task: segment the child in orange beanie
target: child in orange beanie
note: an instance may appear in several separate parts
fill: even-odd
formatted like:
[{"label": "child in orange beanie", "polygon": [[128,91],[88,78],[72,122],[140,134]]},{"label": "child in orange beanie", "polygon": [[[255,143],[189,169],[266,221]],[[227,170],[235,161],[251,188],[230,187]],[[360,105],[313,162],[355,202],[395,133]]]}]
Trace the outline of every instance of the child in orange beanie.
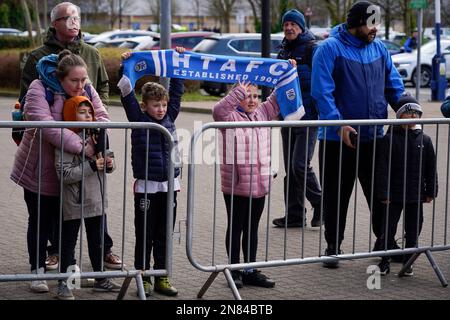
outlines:
[{"label": "child in orange beanie", "polygon": [[[59,149],[55,149],[55,163],[58,177],[63,180],[63,213],[61,255],[61,272],[67,272],[68,267],[76,264],[74,252],[82,217],[86,228],[89,257],[94,271],[101,271],[102,253],[102,229],[104,212],[107,207],[106,191],[106,177],[104,172],[111,173],[115,165],[112,157],[102,157],[101,152],[98,152],[96,158],[90,158],[75,154],[68,153]],[[88,122],[95,121],[94,109],[90,100],[84,96],[75,96],[65,101],[63,111],[63,121],[79,121]],[[95,281],[94,286],[94,291],[118,291],[121,287],[106,277]],[[59,280],[58,285],[58,299],[69,300],[75,299],[71,290],[66,281]],[[85,131],[74,127],[72,130],[82,136]],[[99,142],[106,139],[99,138]]]}]

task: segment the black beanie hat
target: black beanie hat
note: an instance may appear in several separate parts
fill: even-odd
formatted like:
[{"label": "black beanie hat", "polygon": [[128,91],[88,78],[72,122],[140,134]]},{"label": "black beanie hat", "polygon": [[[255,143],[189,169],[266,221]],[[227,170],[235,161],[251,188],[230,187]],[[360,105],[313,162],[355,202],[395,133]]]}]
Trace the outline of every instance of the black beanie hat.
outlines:
[{"label": "black beanie hat", "polygon": [[376,6],[372,3],[367,1],[361,1],[356,3],[352,6],[348,12],[347,19],[347,24],[349,28],[350,29],[366,25],[368,20],[373,14],[373,12],[369,11],[369,13],[367,12],[369,7],[372,6]]},{"label": "black beanie hat", "polygon": [[396,118],[400,118],[402,114],[406,112],[413,111],[417,112],[421,117],[423,112],[423,111],[417,99],[412,96],[407,92],[406,92],[402,94],[397,103],[393,108],[396,113]]}]

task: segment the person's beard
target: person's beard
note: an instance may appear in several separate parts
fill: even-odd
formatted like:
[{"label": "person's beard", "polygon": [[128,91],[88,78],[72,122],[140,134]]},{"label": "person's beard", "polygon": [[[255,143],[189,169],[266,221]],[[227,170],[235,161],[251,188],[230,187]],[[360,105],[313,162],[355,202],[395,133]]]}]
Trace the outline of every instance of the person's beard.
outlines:
[{"label": "person's beard", "polygon": [[[356,28],[356,37],[362,41],[368,44],[372,43],[375,40],[377,31],[370,31],[370,32],[366,34],[362,29],[362,27],[358,27],[360,28]],[[372,37],[373,35],[373,39]]]}]

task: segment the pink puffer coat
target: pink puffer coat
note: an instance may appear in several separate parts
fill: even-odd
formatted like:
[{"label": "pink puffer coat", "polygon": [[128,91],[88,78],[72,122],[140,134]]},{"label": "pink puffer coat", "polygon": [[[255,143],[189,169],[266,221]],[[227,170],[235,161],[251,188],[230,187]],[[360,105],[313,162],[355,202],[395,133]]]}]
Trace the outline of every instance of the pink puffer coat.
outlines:
[{"label": "pink puffer coat", "polygon": [[[219,139],[221,145],[220,148],[222,160],[221,167],[221,177],[222,193],[257,198],[265,196],[269,190],[269,183],[271,178],[270,163],[270,128],[238,128],[234,129],[221,130],[222,139]],[[247,93],[240,87],[236,87],[225,97],[214,106],[213,113],[213,117],[215,121],[225,121],[229,122],[238,121],[270,121],[277,117],[279,113],[279,107],[274,93],[252,113],[246,113],[239,108],[239,103],[246,98]],[[234,160],[233,157],[233,146],[234,148]]]},{"label": "pink puffer coat", "polygon": [[[25,133],[16,153],[12,172],[10,177],[14,182],[30,191],[37,193],[39,181],[39,131],[34,129],[28,129]],[[62,114],[65,96],[60,94],[55,94],[53,106],[49,106],[45,96],[45,88],[40,80],[34,80],[31,84],[27,93],[24,109],[26,119],[30,121],[62,121]],[[55,165],[55,153],[54,148],[61,148],[61,129],[57,128],[52,129],[42,129],[41,186],[40,191],[42,195],[53,196],[59,196],[59,183],[56,172]],[[82,140],[77,134],[70,130],[64,128],[64,151],[75,154],[79,154],[83,151]],[[92,101],[95,111],[95,116],[97,121],[109,121],[109,117],[95,89],[91,85]]]}]

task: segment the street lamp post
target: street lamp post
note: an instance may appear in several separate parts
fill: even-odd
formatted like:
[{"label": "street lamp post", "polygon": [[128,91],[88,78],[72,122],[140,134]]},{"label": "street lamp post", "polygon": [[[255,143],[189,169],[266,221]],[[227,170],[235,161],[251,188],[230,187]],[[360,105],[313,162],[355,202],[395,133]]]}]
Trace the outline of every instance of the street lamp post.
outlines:
[{"label": "street lamp post", "polygon": [[[262,28],[261,32],[262,36],[261,49],[261,57],[270,57],[271,26],[270,11],[270,5],[269,0],[263,0],[261,7],[261,14]],[[263,86],[262,89],[262,100],[265,101],[267,97],[268,97],[270,93],[270,88]]]},{"label": "street lamp post", "polygon": [[446,62],[445,58],[442,54],[441,49],[441,45],[440,41],[441,37],[441,4],[440,0],[435,0],[435,5],[436,23],[435,28],[437,45],[436,50],[436,54],[433,58],[432,63],[432,79],[431,83],[432,97],[432,101],[443,101],[445,98],[445,91],[447,87],[446,72],[445,68]]},{"label": "street lamp post", "polygon": [[[171,0],[161,1],[160,10],[160,49],[171,49],[171,24],[172,26],[171,19]],[[160,83],[167,89],[169,88],[169,79],[164,77],[160,79]]]},{"label": "street lamp post", "polygon": [[122,0],[119,0],[119,30],[123,29],[122,28]]}]

